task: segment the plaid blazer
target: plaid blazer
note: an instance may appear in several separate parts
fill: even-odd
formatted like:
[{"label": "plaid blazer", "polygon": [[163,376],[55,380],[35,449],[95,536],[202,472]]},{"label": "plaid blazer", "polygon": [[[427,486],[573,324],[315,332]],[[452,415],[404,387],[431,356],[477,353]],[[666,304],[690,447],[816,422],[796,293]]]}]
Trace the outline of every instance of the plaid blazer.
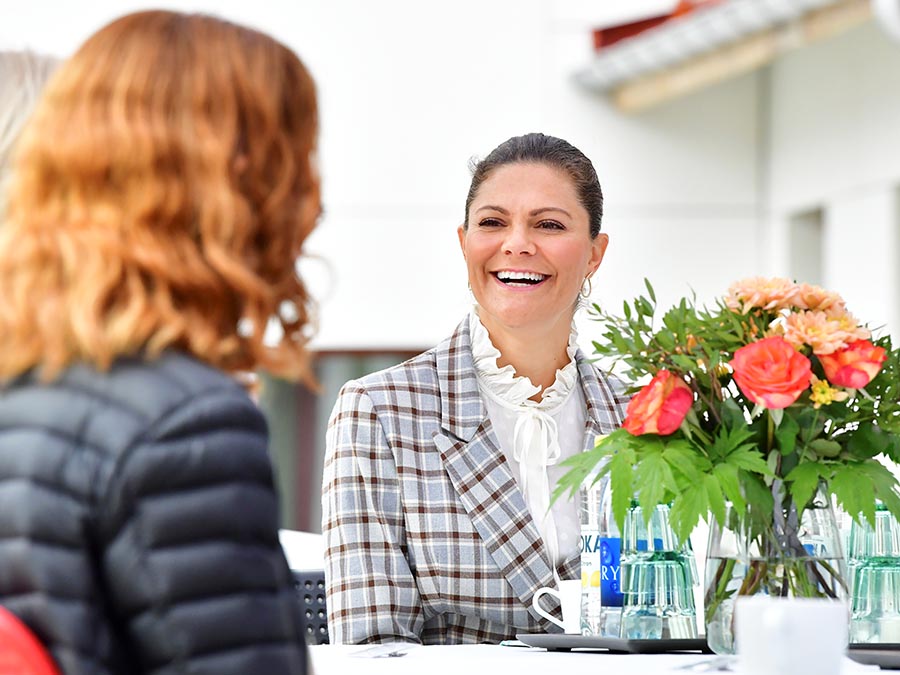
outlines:
[{"label": "plaid blazer", "polygon": [[[555,584],[547,550],[495,437],[480,396],[471,350],[467,317],[451,337],[434,348],[402,364],[343,385],[328,426],[323,486],[323,524],[328,625],[332,643],[356,643],[401,640],[435,644],[498,642],[521,632],[557,632],[561,629],[538,616],[532,609],[532,596],[538,588]],[[587,405],[584,449],[593,447],[595,436],[618,428],[627,403],[579,352],[576,360]],[[581,562],[576,554],[558,568],[561,579],[578,577]]]}]

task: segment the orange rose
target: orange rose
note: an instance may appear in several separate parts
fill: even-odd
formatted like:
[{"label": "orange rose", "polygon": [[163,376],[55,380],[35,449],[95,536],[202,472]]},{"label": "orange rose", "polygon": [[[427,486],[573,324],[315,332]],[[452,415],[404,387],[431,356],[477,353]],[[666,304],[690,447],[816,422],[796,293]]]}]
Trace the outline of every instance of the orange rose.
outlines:
[{"label": "orange rose", "polygon": [[658,372],[649,383],[638,392],[629,402],[623,427],[633,435],[656,433],[660,435],[668,435],[677,430],[685,417],[693,402],[693,393],[688,385],[682,380],[672,375],[670,371],[663,369]]},{"label": "orange rose", "polygon": [[865,387],[878,373],[887,357],[884,348],[875,346],[867,340],[856,340],[843,349],[827,355],[823,354],[818,357],[823,367],[827,378],[833,385],[855,389]]},{"label": "orange rose", "polygon": [[776,336],[763,339],[738,349],[730,363],[735,381],[742,392],[752,401],[770,409],[782,409],[791,405],[810,384],[812,372],[809,359],[799,353],[782,337]]}]

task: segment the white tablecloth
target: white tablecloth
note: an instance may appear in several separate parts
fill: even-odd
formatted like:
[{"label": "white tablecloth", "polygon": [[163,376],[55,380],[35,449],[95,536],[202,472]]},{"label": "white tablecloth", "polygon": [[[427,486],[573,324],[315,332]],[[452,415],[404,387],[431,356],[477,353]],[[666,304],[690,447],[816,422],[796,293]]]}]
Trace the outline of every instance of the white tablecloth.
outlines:
[{"label": "white tablecloth", "polygon": [[[612,654],[601,651],[549,652],[540,649],[483,645],[433,646],[412,646],[404,656],[375,658],[353,655],[370,648],[366,646],[340,646],[322,645],[309,648],[315,675],[476,675],[482,673],[493,675],[578,675],[582,673],[605,673],[617,675],[689,675],[693,673],[716,672],[700,668],[687,670],[685,666],[713,660],[720,657],[685,653],[652,655]],[[865,666],[845,659],[842,675],[869,674],[880,672],[877,667]]]}]

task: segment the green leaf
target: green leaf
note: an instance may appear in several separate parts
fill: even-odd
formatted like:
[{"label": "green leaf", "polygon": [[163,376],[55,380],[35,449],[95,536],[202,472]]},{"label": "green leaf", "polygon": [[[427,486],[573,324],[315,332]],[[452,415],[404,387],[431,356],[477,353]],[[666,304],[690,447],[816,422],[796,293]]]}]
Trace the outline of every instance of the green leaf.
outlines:
[{"label": "green leaf", "polygon": [[[877,460],[872,459],[862,462],[859,466],[859,471],[868,477],[871,481],[874,490],[875,496],[883,502],[892,512],[894,507],[900,510],[900,497],[897,492],[898,488],[898,484],[896,476],[886,467]],[[874,519],[874,510],[871,515]]]},{"label": "green leaf", "polygon": [[610,486],[612,490],[612,500],[613,514],[621,532],[624,527],[625,517],[634,495],[634,475],[633,466],[636,458],[634,450],[628,447],[616,453],[610,460]]},{"label": "green leaf", "polygon": [[757,449],[753,446],[743,446],[729,453],[726,459],[727,463],[737,468],[756,473],[769,476],[774,475],[766,461]]},{"label": "green leaf", "polygon": [[800,426],[790,414],[785,414],[780,425],[776,429],[774,433],[775,438],[783,456],[791,455],[795,451],[796,440],[800,430]]},{"label": "green leaf", "polygon": [[[886,434],[888,441],[887,446],[882,453],[896,463],[900,463],[900,435],[892,433],[890,434]],[[900,415],[897,420],[900,424]]]},{"label": "green leaf", "polygon": [[863,461],[856,465],[859,471],[866,475],[871,479],[874,486],[886,489],[891,489],[897,486],[897,479],[890,469],[877,460],[872,459]]},{"label": "green leaf", "polygon": [[600,439],[593,449],[572,456],[561,462],[561,466],[572,467],[558,481],[551,498],[551,504],[564,494],[568,492],[570,498],[574,497],[588,475],[595,474],[595,481],[608,472],[609,468],[606,464],[614,454],[632,446],[636,442],[635,437],[623,429],[619,429]]},{"label": "green leaf", "polygon": [[693,530],[700,521],[701,516],[705,516],[709,509],[705,490],[697,489],[687,491],[676,496],[670,509],[670,523],[676,536],[683,542],[687,540]]},{"label": "green leaf", "polygon": [[654,316],[655,309],[653,304],[644,297],[639,297],[635,304],[639,314],[643,316],[650,317]]},{"label": "green leaf", "polygon": [[[743,512],[746,507],[746,503],[740,487],[739,476],[739,472],[737,468],[728,464],[718,464],[713,469],[713,474],[717,479],[723,493],[732,503],[737,510]],[[719,522],[724,525],[724,520]]]},{"label": "green leaf", "polygon": [[724,401],[721,410],[723,418],[723,425],[727,428],[739,429],[746,426],[747,422],[744,416],[744,412],[734,399],[729,398]]},{"label": "green leaf", "polygon": [[689,372],[696,367],[696,358],[686,354],[670,354],[669,356],[670,362],[685,372]]},{"label": "green leaf", "polygon": [[715,474],[706,474],[703,479],[703,484],[710,510],[718,522],[722,523],[725,521],[726,509],[725,497],[723,491]]},{"label": "green leaf", "polygon": [[663,451],[663,457],[669,465],[674,473],[680,473],[696,485],[700,480],[702,475],[708,472],[711,467],[710,463],[689,441],[673,441],[668,443]]},{"label": "green leaf", "polygon": [[654,290],[649,280],[645,276],[644,283],[646,288],[651,299],[655,304],[656,298]]},{"label": "green leaf", "polygon": [[801,409],[797,415],[797,419],[800,429],[799,435],[802,442],[807,443],[816,437],[822,430],[822,425],[821,420],[823,413],[811,407]]},{"label": "green leaf", "polygon": [[664,458],[661,449],[644,454],[636,467],[634,479],[639,488],[638,498],[645,513],[649,514],[654,506],[661,503],[666,490],[677,491],[675,480],[670,467]]},{"label": "green leaf", "polygon": [[873,458],[880,454],[887,453],[891,444],[891,435],[886,433],[870,422],[860,424],[856,430],[848,434],[847,450],[855,456],[861,458]]},{"label": "green leaf", "polygon": [[818,438],[809,444],[809,448],[815,452],[819,457],[828,458],[833,458],[838,456],[842,449],[841,444],[836,441],[822,438]]},{"label": "green leaf", "polygon": [[708,449],[709,456],[714,461],[726,458],[736,451],[751,450],[755,448],[755,444],[751,442],[753,434],[747,427],[746,422],[742,420],[739,425],[731,428],[723,426],[718,429],[712,443]]},{"label": "green leaf", "polygon": [[827,468],[813,462],[808,462],[797,465],[784,479],[790,483],[790,492],[796,504],[804,506],[808,503],[813,496],[820,480],[825,475],[827,475]]},{"label": "green leaf", "polygon": [[831,489],[846,512],[852,516],[862,513],[870,523],[874,524],[875,499],[874,490],[871,478],[861,468],[861,464],[855,464],[837,466],[830,484]]},{"label": "green leaf", "polygon": [[757,530],[767,527],[772,517],[774,502],[771,492],[758,475],[740,471],[739,476],[746,503],[750,506],[749,512],[752,523]]}]

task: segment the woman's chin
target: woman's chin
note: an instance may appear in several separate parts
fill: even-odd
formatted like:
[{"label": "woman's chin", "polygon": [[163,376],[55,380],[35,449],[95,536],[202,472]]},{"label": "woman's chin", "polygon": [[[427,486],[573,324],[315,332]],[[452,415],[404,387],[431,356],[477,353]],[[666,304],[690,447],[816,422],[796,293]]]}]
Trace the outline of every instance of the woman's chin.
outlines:
[{"label": "woman's chin", "polygon": [[479,303],[479,315],[482,321],[489,330],[492,326],[499,327],[509,330],[533,330],[546,331],[559,323],[562,318],[567,324],[571,322],[571,307],[568,314],[563,310],[558,308],[554,311],[541,310],[530,303],[507,302],[502,304],[493,303],[488,306]]}]

